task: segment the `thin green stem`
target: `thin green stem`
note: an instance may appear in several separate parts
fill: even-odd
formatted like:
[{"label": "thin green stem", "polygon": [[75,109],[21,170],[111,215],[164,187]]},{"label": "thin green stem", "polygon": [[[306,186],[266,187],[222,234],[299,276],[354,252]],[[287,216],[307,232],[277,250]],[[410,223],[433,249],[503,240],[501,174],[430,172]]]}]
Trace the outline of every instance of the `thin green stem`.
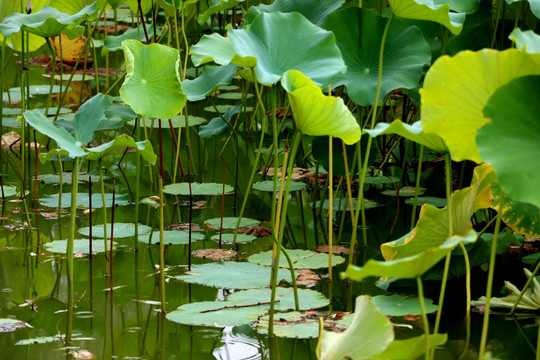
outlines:
[{"label": "thin green stem", "polygon": [[158,179],[159,187],[160,200],[159,204],[160,208],[159,207],[160,237],[160,252],[159,256],[160,268],[159,274],[160,280],[160,287],[161,309],[162,313],[166,313],[165,288],[165,258],[164,235],[164,202],[163,183],[163,179],[160,175]]},{"label": "thin green stem", "polygon": [[74,241],[76,234],[76,212],[77,206],[78,184],[79,157],[76,157],[72,174],[71,208],[70,219],[70,236],[69,236],[66,248],[66,268],[68,281],[67,322],[65,341],[68,345],[71,341],[74,304],[73,271],[73,265],[74,261],[73,256],[73,251]]},{"label": "thin green stem", "polygon": [[429,339],[430,335],[429,324],[425,307],[424,296],[422,281],[421,276],[416,277],[418,290],[418,297],[420,305],[422,315],[422,319],[424,328],[425,340],[425,360],[430,360],[430,343]]},{"label": "thin green stem", "polygon": [[466,353],[467,353],[470,341],[470,323],[471,293],[471,273],[469,257],[466,249],[463,243],[460,243],[460,247],[463,253],[465,265],[466,275],[466,313],[465,318],[466,332],[466,336],[464,348],[462,354],[460,355],[460,359],[465,357]]},{"label": "thin green stem", "polygon": [[420,179],[422,168],[423,155],[424,147],[422,144],[420,147],[418,164],[415,182],[415,192],[412,212],[411,219],[411,225],[410,230],[412,231],[414,229],[416,222],[416,215],[418,199],[419,187],[420,183]]},{"label": "thin green stem", "polygon": [[536,266],[531,275],[524,286],[515,302],[510,312],[510,315],[514,313],[518,305],[524,294],[534,279],[536,275],[540,269],[540,261]]}]

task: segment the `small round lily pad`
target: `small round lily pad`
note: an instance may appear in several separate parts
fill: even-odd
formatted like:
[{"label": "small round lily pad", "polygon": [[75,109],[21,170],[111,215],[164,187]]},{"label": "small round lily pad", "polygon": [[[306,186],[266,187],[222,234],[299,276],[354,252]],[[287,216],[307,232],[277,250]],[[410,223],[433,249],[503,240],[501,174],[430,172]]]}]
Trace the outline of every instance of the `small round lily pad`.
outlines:
[{"label": "small round lily pad", "polygon": [[[287,251],[296,269],[313,269],[328,268],[329,256],[325,253],[318,253],[308,250],[292,249]],[[261,265],[272,265],[272,251],[268,251],[255,254],[247,258],[249,262]],[[332,255],[332,265],[335,266],[344,262],[346,259],[338,255]],[[280,260],[280,268],[287,268],[290,266],[282,253]]]},{"label": "small round lily pad", "polygon": [[[447,202],[445,198],[429,197],[418,197],[417,200],[417,206],[421,206],[424,204],[429,204],[438,207],[443,207],[447,205]],[[409,205],[413,205],[414,203],[414,197],[405,200],[405,203]]]},{"label": "small round lily pad", "polygon": [[[191,183],[191,195],[219,195],[223,194],[223,184],[215,183]],[[183,183],[178,183],[167,185],[163,188],[163,192],[168,194],[177,195],[190,195],[190,184],[186,182],[181,182]],[[231,185],[225,185],[224,193],[229,194],[233,193],[234,189]]]},{"label": "small round lily pad", "polygon": [[[66,254],[67,240],[55,240],[44,245],[45,249],[50,252],[62,254]],[[73,254],[89,254],[90,252],[88,239],[75,239],[73,243]],[[105,245],[103,240],[92,240],[92,254],[102,253],[105,252]],[[113,242],[113,248],[117,248],[117,243]],[[106,245],[109,246],[109,244]]]},{"label": "small round lily pad", "polygon": [[59,336],[40,336],[42,337],[37,337],[33,338],[23,339],[15,343],[15,345],[24,345],[41,344],[55,342],[62,341],[62,338]]},{"label": "small round lily pad", "polygon": [[[399,196],[402,197],[411,197],[415,196],[416,191],[415,187],[406,186],[399,189]],[[396,197],[396,191],[394,190],[387,190],[382,192],[383,195],[392,196]],[[424,193],[426,189],[419,186],[418,191],[418,195],[420,195]]]},{"label": "small round lily pad", "polygon": [[[228,110],[234,107],[234,105],[217,105],[215,109],[213,106],[208,106],[203,109],[206,111],[215,113],[217,107],[217,111],[221,113],[225,113]],[[242,109],[246,111],[249,112],[253,110],[253,107],[247,107]]]},{"label": "small round lily pad", "polygon": [[[115,223],[113,228],[114,232],[113,234],[114,238],[123,238],[135,236],[135,223]],[[92,227],[92,236],[95,238],[104,238],[104,225],[97,225]],[[138,235],[147,234],[151,232],[151,227],[145,225],[139,224],[138,227]],[[89,236],[90,227],[84,227],[79,229],[79,233],[84,236]],[[109,238],[111,235],[111,226],[110,222],[107,226],[107,237]]]},{"label": "small round lily pad", "polygon": [[387,184],[398,183],[400,178],[394,177],[378,176],[376,177],[365,177],[364,180],[364,184]]},{"label": "small round lily pad", "polygon": [[[253,184],[252,188],[255,190],[269,192],[273,192],[274,188],[274,182],[271,180],[268,180],[264,181],[260,181]],[[295,181],[291,181],[289,188],[289,191],[298,191],[302,190],[306,188],[306,184],[302,182]],[[280,192],[279,191],[279,189],[280,185],[278,180],[276,191]]]},{"label": "small round lily pad", "polygon": [[[227,301],[238,302],[242,301],[245,303],[262,303],[270,301],[271,295],[271,290],[266,288],[261,289],[254,289],[238,291],[231,294],[227,297]],[[299,301],[300,310],[307,310],[325,307],[329,305],[329,300],[321,293],[315,290],[303,289],[297,289]],[[275,309],[277,311],[283,311],[292,310],[295,308],[294,295],[294,288],[277,287],[276,292],[276,298]]]},{"label": "small round lily pad", "polygon": [[[350,211],[349,200],[346,198],[335,198],[333,204],[333,211]],[[364,198],[365,209],[369,209],[377,207],[379,204],[373,201]],[[330,201],[327,198],[323,203],[322,208],[325,210],[329,210]],[[353,198],[353,208],[356,209],[357,204],[357,200]],[[316,207],[319,207],[320,201],[316,201]]]},{"label": "small round lily pad", "polygon": [[13,196],[17,194],[17,189],[13,186],[5,185],[1,187],[0,197],[1,197],[3,191],[3,196],[5,197],[9,197]]},{"label": "small round lily pad", "polygon": [[[243,99],[243,94],[240,92],[225,92],[218,95],[217,94],[217,98],[221,99],[230,100],[239,100]],[[252,97],[253,97],[253,94],[250,93],[245,95],[247,100]]]},{"label": "small round lily pad", "polygon": [[[38,202],[43,206],[57,208],[58,206],[59,194],[53,194],[51,195],[44,195]],[[77,196],[77,207],[82,208],[89,208],[89,197],[87,193],[78,193]],[[126,205],[129,201],[129,194],[116,194],[115,199],[115,205]],[[96,209],[97,208],[102,208],[103,206],[102,198],[101,194],[92,194],[92,207]],[[63,193],[62,196],[61,207],[64,208],[71,207],[71,193]],[[107,208],[112,206],[112,193],[105,193],[105,204]]]},{"label": "small round lily pad", "polygon": [[[240,263],[236,262],[220,262],[197,265],[193,265],[189,274],[177,276],[176,279],[190,283],[194,283],[211,287],[235,289],[248,289],[265,287],[270,286],[270,273],[271,269],[267,267],[245,262]],[[278,270],[278,282],[282,280],[291,281],[291,273],[287,270]]]},{"label": "small round lily pad", "polygon": [[[237,217],[223,217],[223,224],[222,229],[235,229],[238,219]],[[240,223],[240,227],[256,226],[260,224],[259,220],[243,217]],[[221,225],[221,218],[214,218],[205,221],[205,224],[219,229]]]},{"label": "small round lily pad", "polygon": [[[408,298],[403,295],[394,294],[389,296],[381,295],[372,297],[371,299],[377,306],[383,315],[392,316],[419,315],[422,313],[418,297],[410,297]],[[424,299],[426,313],[430,313],[437,311],[438,307],[429,299]]]},{"label": "small round lily pad", "polygon": [[[189,244],[189,231],[169,230],[165,230],[163,233],[164,245],[184,245]],[[192,242],[205,239],[205,234],[198,232],[191,232],[191,238]],[[160,244],[160,235],[159,230],[152,233],[152,237],[151,244]],[[145,243],[148,243],[150,234],[146,233],[138,236],[138,241]],[[139,229],[140,230],[140,224]]]},{"label": "small round lily pad", "polygon": [[0,333],[5,332],[11,332],[16,330],[22,328],[26,327],[28,325],[24,322],[16,319],[4,318],[0,318]]},{"label": "small round lily pad", "polygon": [[[256,236],[247,234],[237,234],[236,241],[236,243],[247,243],[256,240],[257,238]],[[229,233],[225,234],[222,234],[221,238],[222,242],[228,244],[233,243],[234,235],[235,234]],[[220,236],[221,235],[217,234],[211,237],[211,239],[217,242],[219,242],[219,238]]]}]

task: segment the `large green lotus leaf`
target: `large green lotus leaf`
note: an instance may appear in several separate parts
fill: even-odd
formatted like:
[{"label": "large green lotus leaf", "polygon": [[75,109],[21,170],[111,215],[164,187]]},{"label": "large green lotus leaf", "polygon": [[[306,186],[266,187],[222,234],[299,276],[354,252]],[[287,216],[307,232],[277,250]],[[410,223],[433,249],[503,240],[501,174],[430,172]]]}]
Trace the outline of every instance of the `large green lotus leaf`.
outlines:
[{"label": "large green lotus leaf", "polygon": [[195,80],[184,80],[182,83],[182,87],[189,101],[197,101],[205,99],[207,95],[213,93],[220,85],[228,85],[239,68],[238,65],[230,64],[225,66],[208,66],[204,67],[200,75]]},{"label": "large green lotus leaf", "polygon": [[426,133],[435,133],[442,137],[450,150],[453,159],[457,161],[470,160],[478,163],[482,162],[476,143],[476,131],[490,121],[482,112],[485,105],[493,93],[500,87],[515,78],[527,75],[535,75],[540,74],[540,54],[529,54],[513,49],[506,50],[501,52],[495,50],[485,49],[477,52],[465,51],[459,53],[453,57],[444,56],[439,58],[431,67],[426,75],[424,82],[424,88],[420,90],[421,95],[422,125]]},{"label": "large green lotus leaf", "polygon": [[509,39],[515,43],[517,49],[523,51],[530,53],[540,53],[540,36],[538,35],[532,30],[523,31],[519,28],[515,28],[509,35]]},{"label": "large green lotus leaf", "polygon": [[[417,254],[426,249],[438,246],[446,241],[449,231],[448,226],[449,220],[448,207],[440,209],[426,203],[421,209],[418,222],[415,228],[409,233],[397,240],[385,243],[380,246],[383,257],[387,260],[392,260]],[[452,224],[453,235],[477,237],[468,231],[473,227],[470,219],[473,213],[479,209],[490,207],[492,203],[491,186],[496,179],[493,169],[487,164],[476,167],[471,186],[457,191],[451,196]]]},{"label": "large green lotus leaf", "polygon": [[[270,268],[254,264],[242,262],[243,263],[231,262],[219,262],[217,263],[210,263],[199,265],[193,265],[190,272],[186,275],[177,276],[176,279],[186,282],[199,284],[212,287],[234,289],[250,289],[270,286]],[[278,269],[277,282],[284,280],[290,282],[292,281],[290,271]]]},{"label": "large green lotus leaf", "polygon": [[[233,307],[236,305],[243,305],[247,304],[246,302],[218,301],[206,301],[182,305],[177,309],[167,314],[166,318],[171,321],[183,324],[195,326],[208,326],[219,327],[243,325],[256,321],[261,316],[267,312],[267,307],[263,305],[242,307]],[[214,310],[207,312],[201,312],[207,310]]]},{"label": "large green lotus leaf", "polygon": [[[398,360],[415,360],[421,357],[425,352],[425,336],[423,333],[422,335],[415,337],[402,340],[394,340],[386,349],[386,350],[379,354],[374,356],[375,359],[381,359],[390,360],[394,359]],[[432,349],[446,343],[447,339],[447,334],[429,334],[429,347]]]},{"label": "large green lotus leaf", "polygon": [[386,134],[396,134],[415,142],[430,148],[438,152],[444,153],[448,150],[444,141],[439,135],[431,133],[425,133],[422,128],[421,122],[417,121],[411,125],[404,123],[400,120],[394,120],[391,124],[385,123],[378,123],[376,127],[371,130],[367,129],[363,131],[367,133],[371,136],[374,137]]},{"label": "large green lotus leaf", "polygon": [[394,339],[394,334],[391,322],[382,314],[378,310],[376,305],[372,302],[368,296],[357,296],[353,321],[349,328],[343,333],[323,332],[321,360],[338,360],[349,359],[353,360],[368,359],[372,359],[374,355],[378,354],[385,350]]},{"label": "large green lotus leaf", "polygon": [[255,7],[251,7],[247,15],[247,23],[252,22],[255,17],[262,12],[275,12],[290,13],[295,12],[301,14],[311,22],[316,25],[322,24],[327,17],[333,12],[340,8],[344,2],[344,0],[297,0],[293,1],[289,0],[276,0],[270,5],[261,4],[261,5]]},{"label": "large green lotus leaf", "polygon": [[[530,166],[540,159],[540,122],[538,116],[540,112],[540,103],[529,99],[536,99],[540,97],[540,76],[527,76],[511,80],[508,84],[498,88],[485,105],[483,112],[492,122],[479,129],[477,136],[477,146],[483,160],[491,164],[497,175],[499,185],[509,198],[517,202],[530,203],[540,208],[540,169],[536,166]],[[505,146],[500,146],[503,141]]]},{"label": "large green lotus leaf", "polygon": [[[529,311],[538,311],[540,308],[540,283],[535,277],[532,281],[532,288],[527,289],[517,306],[517,309]],[[502,298],[493,297],[490,301],[490,306],[497,308],[502,308],[511,309],[517,301],[522,289],[520,289],[508,281],[505,281],[505,285],[508,295]],[[472,306],[486,306],[486,297],[480,297],[478,300],[470,302]],[[525,277],[530,278],[532,274],[528,269],[524,268]]]},{"label": "large green lotus leaf", "polygon": [[92,0],[49,0],[49,5],[63,12],[67,12],[71,14],[76,14],[84,8],[88,6],[93,4],[100,10],[103,6],[104,0],[98,0],[97,2]]},{"label": "large green lotus leaf", "polygon": [[325,96],[322,91],[311,79],[301,72],[296,70],[288,70],[283,77],[281,82],[288,94],[297,129],[304,134],[316,136],[328,135],[340,138],[347,144],[353,144],[359,141],[361,136],[361,130],[355,118],[340,97]]},{"label": "large green lotus leaf", "polygon": [[105,110],[113,103],[113,96],[104,95],[99,93],[85,102],[79,109],[75,115],[73,123],[74,131],[74,136],[76,140],[84,145],[88,144],[99,124],[101,118],[104,114]]},{"label": "large green lotus leaf", "polygon": [[[217,183],[191,183],[191,195],[214,195],[229,194],[233,193],[234,189],[231,185],[225,185],[225,189],[223,189],[223,184]],[[179,183],[167,185],[163,188],[163,192],[168,194],[177,195],[190,195],[190,184],[186,182],[182,182],[184,183]]]},{"label": "large green lotus leaf", "polygon": [[[237,217],[223,217],[223,229],[235,229],[238,219]],[[259,220],[243,217],[240,223],[240,227],[256,226],[260,224]],[[209,219],[205,221],[206,224],[217,228],[221,227],[221,218],[212,218],[214,219]]]},{"label": "large green lotus leaf", "polygon": [[187,100],[181,88],[179,72],[179,56],[176,50],[168,46],[157,44],[145,45],[136,40],[123,40],[122,45],[126,60],[126,75],[125,80],[120,90],[120,97],[137,113],[148,118],[155,118],[168,119],[178,114],[183,108]]},{"label": "large green lotus leaf", "polygon": [[228,37],[224,37],[216,33],[209,35],[203,35],[199,42],[191,47],[190,51],[192,55],[192,61],[195,66],[199,66],[212,61],[220,65],[229,65],[236,54],[232,41]]},{"label": "large green lotus leaf", "polygon": [[[297,289],[299,302],[299,310],[310,310],[324,307],[329,305],[329,300],[320,292],[308,289]],[[260,303],[270,301],[271,295],[271,289],[263,288],[265,289],[252,289],[234,292],[227,297],[227,301],[250,303]],[[276,287],[276,297],[275,299],[280,301],[275,303],[275,311],[286,311],[295,309],[294,292],[293,288]]]},{"label": "large green lotus leaf", "polygon": [[0,196],[6,197],[10,197],[16,195],[17,193],[17,189],[13,186],[4,185],[0,187]]},{"label": "large green lotus leaf", "polygon": [[[113,35],[107,36],[104,40],[103,47],[101,53],[102,57],[103,56],[110,52],[115,51],[122,49],[122,41],[130,39],[138,40],[142,42],[146,42],[146,36],[142,24],[137,28],[128,30],[122,34],[117,36]],[[151,37],[154,35],[154,27],[151,23],[146,25],[148,36]],[[159,35],[162,33],[158,30],[157,33]]]},{"label": "large green lotus leaf", "polygon": [[426,249],[419,253],[407,257],[403,257],[396,260],[384,261],[368,260],[363,267],[358,267],[350,264],[345,272],[341,274],[343,278],[349,278],[356,281],[360,281],[367,277],[373,276],[380,277],[394,277],[402,279],[409,279],[419,277],[436,264],[457,246],[462,242],[474,242],[477,234],[472,231],[466,237],[456,236],[450,237],[440,246]]},{"label": "large green lotus leaf", "polygon": [[[189,231],[168,230],[164,230],[163,235],[164,245],[184,245],[189,244]],[[138,236],[138,241],[145,243],[160,244],[160,231],[155,231],[151,233],[152,238],[150,243],[150,235],[149,233]],[[191,241],[193,242],[205,239],[205,234],[198,232],[191,232]]]},{"label": "large green lotus leaf", "polygon": [[[255,190],[267,192],[273,192],[274,190],[274,181],[270,180],[266,180],[264,181],[260,181],[253,184],[252,188]],[[289,186],[289,191],[300,191],[306,188],[306,183],[298,181],[291,181],[290,185]],[[277,191],[279,191],[279,183],[278,181],[277,187]]]},{"label": "large green lotus leaf", "polygon": [[[309,250],[291,249],[287,251],[293,263],[295,269],[315,269],[328,268],[329,260],[329,255],[325,253],[317,253]],[[252,263],[269,266],[272,264],[272,251],[257,253],[248,257],[248,261]],[[338,255],[332,255],[332,266],[335,266],[345,262],[345,258]],[[280,263],[280,268],[290,268],[288,263],[282,256],[282,260]]]},{"label": "large green lotus leaf", "polygon": [[69,156],[73,158],[86,155],[87,153],[80,147],[84,144],[77,140],[63,128],[60,128],[55,125],[42,113],[36,110],[29,110],[24,113],[25,120],[34,128],[39,132],[51,138],[56,141],[58,146],[68,152]]},{"label": "large green lotus leaf", "polygon": [[[59,194],[53,194],[51,195],[44,195],[39,201],[40,205],[54,208],[58,208]],[[84,193],[78,193],[77,196],[77,207],[82,208],[89,208],[89,198],[88,194]],[[115,205],[126,205],[129,201],[129,194],[116,194],[115,199]],[[103,208],[102,198],[101,194],[92,194],[92,208]],[[71,206],[71,193],[63,193],[62,198],[61,207],[66,208]],[[105,204],[107,208],[112,206],[112,193],[105,193]]]},{"label": "large green lotus leaf", "polygon": [[214,136],[222,135],[232,130],[231,125],[232,127],[231,121],[233,116],[238,113],[242,110],[242,103],[240,102],[235,106],[227,109],[223,115],[218,117],[212,118],[209,123],[200,127],[198,133],[200,137],[204,139],[208,139]]},{"label": "large green lotus leaf", "polygon": [[[113,234],[114,238],[122,238],[131,237],[135,236],[135,223],[115,223],[111,229],[111,223],[107,223],[107,237],[111,237],[111,230],[115,230]],[[92,238],[104,238],[104,225],[96,225],[92,227]],[[151,227],[142,224],[138,224],[138,235],[147,234],[151,232]],[[84,236],[90,236],[90,227],[83,227],[78,230],[79,233]]]},{"label": "large green lotus leaf", "polygon": [[211,16],[219,12],[234,8],[241,4],[245,0],[212,0],[208,7],[204,12],[204,13],[199,15],[198,20],[199,24],[204,24]]},{"label": "large green lotus leaf", "polygon": [[28,32],[45,38],[58,35],[69,25],[77,24],[89,16],[96,12],[96,4],[94,3],[85,7],[74,15],[59,11],[51,6],[45,6],[37,12],[30,14],[14,13],[4,19],[0,25],[0,32],[6,37],[10,37],[14,34],[23,30]]},{"label": "large green lotus leaf", "polygon": [[[126,3],[129,7],[132,13],[137,14],[139,14],[138,6],[139,0],[126,0],[122,3]],[[152,0],[141,0],[140,3],[143,14],[147,14],[152,8],[153,2]]]},{"label": "large green lotus leaf", "polygon": [[[338,75],[332,86],[345,85],[350,98],[359,105],[366,106],[374,103],[378,79],[379,59],[380,49],[385,26],[388,20],[369,10],[358,8],[348,8],[335,12],[329,16],[323,26],[334,33],[347,68],[346,72]],[[389,91],[399,88],[415,88],[422,75],[424,65],[431,63],[431,55],[429,46],[425,40],[420,29],[414,26],[407,26],[399,20],[393,19],[390,25],[384,48],[381,84],[380,85],[379,103]]]},{"label": "large green lotus leaf", "polygon": [[501,190],[498,184],[493,184],[491,188],[494,197],[493,204],[493,208],[500,212],[504,223],[514,231],[527,236],[540,236],[540,212],[539,208],[529,203],[515,202],[507,196],[505,198],[503,208],[501,209],[500,204]]},{"label": "large green lotus leaf", "polygon": [[540,0],[528,0],[531,12],[538,18],[540,18]]},{"label": "large green lotus leaf", "polygon": [[[14,13],[22,11],[21,6],[22,2],[12,1],[0,1],[0,23],[6,17]],[[28,41],[25,41],[25,51],[32,52],[38,50],[41,46],[45,44],[45,39],[41,37],[34,34],[28,34]],[[15,33],[8,39],[6,39],[6,44],[12,48],[17,51],[22,51],[21,42],[21,33]],[[4,37],[0,31],[0,44],[4,44]],[[35,11],[39,11],[39,4]]]},{"label": "large green lotus leaf", "polygon": [[[252,235],[246,234],[240,234],[240,233],[236,235],[236,243],[239,244],[251,242],[257,239],[257,237]],[[236,234],[231,233],[227,233],[225,234],[221,234],[221,239],[222,243],[232,244],[234,240],[234,235]],[[211,239],[217,242],[219,242],[220,235],[216,234],[211,237]]]},{"label": "large green lotus leaf", "polygon": [[450,12],[451,5],[445,2],[434,0],[389,0],[389,4],[394,15],[400,17],[409,19],[433,21],[442,25],[449,29],[454,35],[458,35],[462,30],[465,19],[465,14]]},{"label": "large green lotus leaf", "polygon": [[[66,254],[67,244],[68,240],[56,240],[45,244],[44,246],[47,251],[55,253]],[[89,239],[75,239],[73,242],[73,254],[90,254]],[[106,251],[104,241],[102,240],[92,240],[92,254],[102,253]],[[113,248],[117,248],[117,243],[113,242]],[[106,250],[110,250],[108,246]]]},{"label": "large green lotus leaf", "polygon": [[[394,294],[389,296],[381,295],[372,297],[372,301],[383,315],[390,316],[421,315],[422,312],[419,299],[416,297],[405,297],[404,295]],[[438,307],[429,299],[424,299],[424,304],[426,313],[431,313],[437,311]]]},{"label": "large green lotus leaf", "polygon": [[313,24],[301,15],[297,13],[278,13],[262,13],[255,18],[248,30],[237,30],[231,29],[227,32],[237,54],[242,57],[252,57],[257,59],[256,68],[257,79],[261,83],[267,85],[275,84],[284,74],[287,70],[294,69],[301,72],[314,81],[321,84],[325,87],[330,84],[338,73],[345,71],[346,67],[332,32],[324,30]]},{"label": "large green lotus leaf", "polygon": [[430,0],[435,5],[449,4],[451,10],[468,14],[475,13],[478,8],[482,0]]},{"label": "large green lotus leaf", "polygon": [[148,140],[137,142],[130,136],[126,134],[122,134],[109,142],[93,148],[88,148],[88,160],[99,160],[107,156],[115,153],[129,147],[136,149],[143,159],[153,164],[154,164],[157,158],[156,154],[154,152],[151,142]]}]

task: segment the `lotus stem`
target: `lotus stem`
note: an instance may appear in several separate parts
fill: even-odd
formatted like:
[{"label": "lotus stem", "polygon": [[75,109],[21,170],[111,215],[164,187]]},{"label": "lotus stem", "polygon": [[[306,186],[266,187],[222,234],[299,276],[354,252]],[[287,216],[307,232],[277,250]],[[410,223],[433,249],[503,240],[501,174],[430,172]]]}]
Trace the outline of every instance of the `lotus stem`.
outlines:
[{"label": "lotus stem", "polygon": [[79,157],[74,158],[74,167],[72,173],[72,182],[70,216],[70,234],[67,242],[66,253],[66,269],[68,281],[67,319],[67,323],[65,341],[67,345],[71,343],[74,303],[73,271],[73,249],[76,230],[76,213],[77,205],[78,183]]},{"label": "lotus stem", "polygon": [[430,343],[429,339],[430,335],[429,324],[427,317],[424,300],[424,296],[422,280],[420,276],[416,276],[418,292],[418,297],[420,304],[424,329],[425,339],[425,355],[424,353],[425,360],[430,360]]},{"label": "lotus stem", "polygon": [[420,182],[420,177],[422,169],[423,155],[424,147],[422,144],[420,147],[419,153],[419,157],[416,176],[415,183],[415,190],[411,220],[411,225],[410,230],[411,232],[414,228],[416,224],[416,215],[418,199],[418,195]]},{"label": "lotus stem", "polygon": [[480,344],[479,353],[479,358],[483,359],[484,357],[487,340],[489,322],[490,304],[493,282],[496,254],[498,237],[501,223],[501,218],[502,210],[504,207],[505,194],[502,191],[501,194],[499,204],[499,209],[495,226],[491,248],[488,276],[486,291],[486,302],[483,321],[481,340]]},{"label": "lotus stem", "polygon": [[464,244],[460,242],[460,247],[463,253],[464,260],[465,264],[466,276],[466,313],[465,317],[466,331],[466,337],[465,342],[464,349],[462,353],[459,358],[464,358],[467,352],[469,346],[470,340],[470,322],[471,294],[471,274],[470,263],[468,253]]},{"label": "lotus stem", "polygon": [[[165,257],[164,234],[164,202],[163,183],[163,179],[161,176],[158,178],[159,188],[159,193],[160,201],[159,205],[160,231],[160,253],[159,258],[160,266],[160,270],[159,274],[160,278],[160,287],[161,309],[162,313],[166,313],[165,285]],[[191,257],[191,250],[190,252],[190,259]],[[190,239],[190,245],[191,243],[191,237]]]},{"label": "lotus stem", "polygon": [[[191,184],[191,162],[189,157],[188,156],[187,172],[188,176],[189,192],[189,213],[188,211],[189,220],[188,229],[189,233],[188,256],[188,270],[191,271],[191,264],[192,240],[191,236],[192,230],[192,212],[193,198]],[[190,148],[188,144],[186,144],[186,148]]]},{"label": "lotus stem", "polygon": [[99,166],[100,186],[101,195],[102,203],[103,215],[104,219],[103,220],[104,242],[105,257],[108,261],[107,256],[107,238],[108,240],[107,233],[107,211],[105,193],[104,180],[101,161],[100,159],[98,165]]},{"label": "lotus stem", "polygon": [[328,223],[328,296],[330,303],[329,307],[329,311],[332,311],[332,262],[333,228],[333,200],[334,202],[333,192],[333,137],[329,135],[329,172],[328,176],[329,184],[329,200]]}]

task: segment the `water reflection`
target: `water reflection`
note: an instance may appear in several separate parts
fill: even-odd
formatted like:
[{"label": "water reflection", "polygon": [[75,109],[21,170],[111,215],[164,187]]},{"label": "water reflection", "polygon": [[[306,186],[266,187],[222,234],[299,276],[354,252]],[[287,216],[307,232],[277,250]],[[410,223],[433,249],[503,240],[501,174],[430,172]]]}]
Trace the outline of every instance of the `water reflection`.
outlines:
[{"label": "water reflection", "polygon": [[229,327],[223,328],[223,332],[221,341],[224,345],[214,350],[213,353],[214,358],[222,360],[254,360],[267,358],[268,353],[266,349],[262,348],[262,345],[257,338],[245,334],[250,332],[255,333],[249,326],[233,327]]}]

